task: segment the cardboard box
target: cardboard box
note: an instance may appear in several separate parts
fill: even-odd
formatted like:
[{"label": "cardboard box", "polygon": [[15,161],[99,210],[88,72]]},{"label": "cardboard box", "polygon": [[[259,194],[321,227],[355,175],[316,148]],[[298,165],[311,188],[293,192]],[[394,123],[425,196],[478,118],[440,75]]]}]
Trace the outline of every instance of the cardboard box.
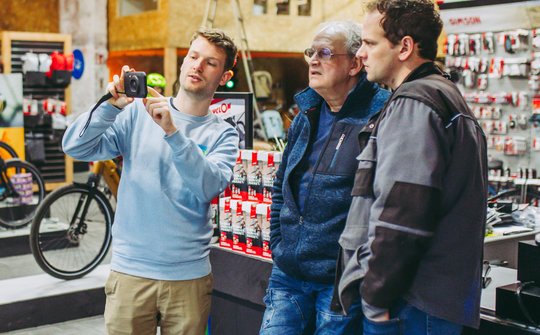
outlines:
[{"label": "cardboard box", "polygon": [[272,203],[272,197],[274,181],[282,159],[282,152],[272,152],[268,151],[266,152],[261,152],[259,155],[259,160],[261,161],[262,171],[262,202],[267,203]]},{"label": "cardboard box", "polygon": [[253,255],[262,256],[261,222],[260,215],[261,208],[258,203],[252,202],[245,202],[243,205],[244,212],[246,225],[245,231],[246,241],[246,246],[245,253]]},{"label": "cardboard box", "polygon": [[255,150],[244,150],[244,156],[246,160],[247,178],[247,201],[262,202],[262,170],[260,162],[258,156],[259,152]]},{"label": "cardboard box", "polygon": [[236,164],[233,170],[233,178],[232,182],[230,186],[231,192],[231,198],[237,200],[247,200],[247,166],[247,162],[245,150],[240,150],[237,159]]},{"label": "cardboard box", "polygon": [[239,200],[232,199],[231,202],[232,226],[232,248],[233,250],[245,252],[246,243],[245,236],[245,218],[243,210],[243,201]]},{"label": "cardboard box", "polygon": [[261,256],[265,258],[272,258],[272,255],[270,247],[270,204],[259,204],[257,209],[258,215],[261,225],[262,250]]},{"label": "cardboard box", "polygon": [[219,200],[220,205],[219,208],[219,227],[220,231],[219,244],[221,247],[230,248],[232,249],[232,224],[231,201],[231,197],[224,197]]},{"label": "cardboard box", "polygon": [[220,234],[219,227],[219,198],[217,197],[211,201],[209,208],[209,220],[212,226],[213,230],[213,235],[210,243],[214,243],[218,242]]}]

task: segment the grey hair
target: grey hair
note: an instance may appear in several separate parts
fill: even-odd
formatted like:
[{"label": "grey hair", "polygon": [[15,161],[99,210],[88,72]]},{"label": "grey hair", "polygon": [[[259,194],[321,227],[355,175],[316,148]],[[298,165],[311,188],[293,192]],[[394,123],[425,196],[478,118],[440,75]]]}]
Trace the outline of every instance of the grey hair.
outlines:
[{"label": "grey hair", "polygon": [[340,35],[345,38],[345,46],[347,50],[351,55],[355,55],[360,48],[362,43],[361,38],[362,29],[359,23],[349,20],[345,21],[331,21],[320,24],[317,31],[317,35],[324,32],[325,33],[333,35]]}]

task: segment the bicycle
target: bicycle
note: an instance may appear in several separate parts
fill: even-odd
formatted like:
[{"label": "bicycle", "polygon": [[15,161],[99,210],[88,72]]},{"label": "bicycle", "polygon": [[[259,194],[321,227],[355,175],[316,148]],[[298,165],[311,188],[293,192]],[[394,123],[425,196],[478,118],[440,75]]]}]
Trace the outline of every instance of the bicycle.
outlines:
[{"label": "bicycle", "polygon": [[[120,177],[120,172],[115,162],[111,160],[94,162],[90,175],[86,183],[75,183],[57,189],[49,194],[38,208],[31,226],[30,237],[30,244],[32,253],[39,266],[48,274],[59,279],[69,280],[79,278],[87,274],[97,267],[106,257],[112,241],[111,233],[114,211],[107,193],[116,198]],[[100,182],[102,177],[107,188],[102,191]]]},{"label": "bicycle", "polygon": [[[30,223],[35,213],[38,206],[45,197],[45,182],[38,169],[29,162],[18,159],[18,156],[11,146],[4,142],[0,142],[0,226],[10,229],[15,229],[23,227]],[[4,157],[16,157],[5,160]]]}]

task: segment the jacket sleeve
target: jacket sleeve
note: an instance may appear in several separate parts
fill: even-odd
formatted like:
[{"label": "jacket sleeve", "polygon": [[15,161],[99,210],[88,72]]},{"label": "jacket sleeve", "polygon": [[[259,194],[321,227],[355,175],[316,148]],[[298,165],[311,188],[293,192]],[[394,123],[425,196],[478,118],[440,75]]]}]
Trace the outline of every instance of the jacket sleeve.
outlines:
[{"label": "jacket sleeve", "polygon": [[368,263],[368,270],[360,288],[364,312],[368,318],[374,317],[390,307],[409,289],[421,260],[437,227],[440,213],[441,191],[446,163],[449,155],[449,146],[442,119],[431,109],[419,101],[407,98],[397,98],[388,108],[385,118],[381,121],[376,139],[377,147],[377,165],[375,173],[374,190],[375,199],[370,212],[370,225],[375,225],[371,241],[371,256]]},{"label": "jacket sleeve", "polygon": [[238,152],[238,133],[233,127],[228,127],[220,134],[219,138],[213,148],[209,148],[209,152],[205,155],[195,142],[179,131],[165,137],[173,152],[173,163],[176,169],[185,177],[184,182],[189,189],[195,190],[194,195],[202,201],[209,202],[225,189],[232,179],[233,174],[233,170]]},{"label": "jacket sleeve", "polygon": [[281,163],[276,174],[273,187],[272,200],[270,216],[271,216],[270,223],[270,245],[271,249],[275,249],[275,246],[281,241],[280,218],[280,213],[284,202],[283,191],[284,175],[287,168],[290,151],[293,146],[294,146],[296,137],[296,130],[300,117],[296,116],[288,130],[288,141],[284,150]]},{"label": "jacket sleeve", "polygon": [[62,144],[63,151],[76,159],[84,161],[89,161],[110,159],[121,155],[123,150],[126,137],[129,136],[131,128],[129,126],[131,115],[131,109],[136,108],[135,103],[130,104],[123,111],[106,102],[98,107],[92,114],[92,118],[87,128],[83,131],[88,120],[90,112],[87,112],[79,116],[67,129],[63,137]]}]

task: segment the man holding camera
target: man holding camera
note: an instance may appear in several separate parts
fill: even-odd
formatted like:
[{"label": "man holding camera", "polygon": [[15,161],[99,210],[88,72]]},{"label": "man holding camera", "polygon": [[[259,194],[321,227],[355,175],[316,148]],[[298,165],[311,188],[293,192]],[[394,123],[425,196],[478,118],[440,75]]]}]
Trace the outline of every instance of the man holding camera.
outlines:
[{"label": "man holding camera", "polygon": [[182,64],[179,80],[181,87],[176,97],[163,97],[150,87],[151,98],[137,99],[126,96],[126,90],[140,89],[125,82],[126,74],[133,71],[127,66],[123,67],[120,76],[115,75],[108,88],[111,98],[95,110],[93,119],[86,113],[81,116],[67,129],[63,141],[63,151],[77,159],[88,161],[109,159],[121,155],[124,163],[113,230],[113,248],[110,275],[105,286],[106,299],[105,320],[109,334],[155,334],[159,320],[162,334],[204,334],[211,303],[212,279],[209,258],[209,243],[212,236],[212,227],[208,220],[209,202],[225,188],[231,179],[238,148],[238,136],[234,128],[208,111],[215,89],[230,79],[238,50],[232,40],[221,31],[210,29],[196,32],[191,42],[189,51]]}]

